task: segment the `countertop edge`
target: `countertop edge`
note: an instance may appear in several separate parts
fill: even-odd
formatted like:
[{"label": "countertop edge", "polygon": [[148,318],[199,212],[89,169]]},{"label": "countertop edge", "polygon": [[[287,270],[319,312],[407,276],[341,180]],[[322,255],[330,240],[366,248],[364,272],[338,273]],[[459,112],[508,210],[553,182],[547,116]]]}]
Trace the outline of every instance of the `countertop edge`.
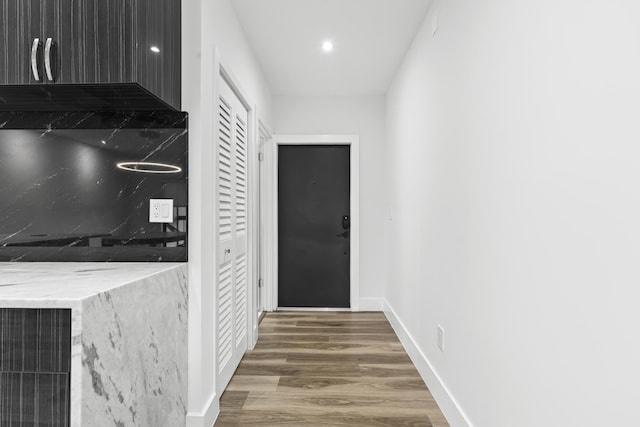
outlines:
[{"label": "countertop edge", "polygon": [[[21,272],[26,276],[40,269],[55,267],[56,273],[49,281],[21,284],[16,286],[16,295],[11,295],[13,290],[9,288],[4,292],[0,286],[0,308],[67,308],[76,309],[80,307],[83,301],[107,292],[136,283],[155,276],[169,273],[175,270],[184,269],[184,273],[188,275],[188,263],[126,263],[0,263],[0,272],[8,267],[21,271],[13,274],[14,278],[21,276]],[[59,281],[64,281],[65,274],[69,277],[73,277],[73,285],[68,289],[59,289],[60,296],[39,296],[38,292],[54,286],[61,287]],[[96,270],[95,274],[86,277],[78,278],[75,270],[91,268],[106,267],[110,268],[106,270]],[[131,267],[155,267],[151,270],[137,271]],[[84,288],[83,283],[91,283],[99,280],[100,284]],[[131,275],[123,277],[122,273],[131,270]],[[24,295],[32,292],[34,296]],[[64,268],[68,266],[68,271]]]}]

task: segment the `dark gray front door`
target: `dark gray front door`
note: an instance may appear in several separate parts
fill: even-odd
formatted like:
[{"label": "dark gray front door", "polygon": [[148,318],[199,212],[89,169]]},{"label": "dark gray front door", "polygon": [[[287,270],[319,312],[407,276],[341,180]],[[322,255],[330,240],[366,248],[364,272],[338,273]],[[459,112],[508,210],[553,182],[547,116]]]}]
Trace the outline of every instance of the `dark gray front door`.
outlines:
[{"label": "dark gray front door", "polygon": [[278,252],[278,307],[321,307],[350,308],[350,149],[348,145],[280,145],[278,151]]}]

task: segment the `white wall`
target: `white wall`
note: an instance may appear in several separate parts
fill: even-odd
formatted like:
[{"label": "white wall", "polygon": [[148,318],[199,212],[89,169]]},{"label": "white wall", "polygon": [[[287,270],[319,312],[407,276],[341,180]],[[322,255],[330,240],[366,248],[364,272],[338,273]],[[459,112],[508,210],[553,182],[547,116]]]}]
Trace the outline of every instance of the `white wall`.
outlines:
[{"label": "white wall", "polygon": [[215,353],[214,349],[215,327],[214,275],[213,212],[214,142],[213,125],[215,117],[213,93],[213,85],[216,78],[214,51],[217,47],[223,66],[237,79],[260,119],[269,126],[271,122],[272,111],[270,90],[264,79],[254,56],[244,36],[229,0],[182,0],[182,51],[182,108],[189,113],[189,201],[190,205],[189,230],[189,271],[190,275],[189,300],[189,389],[187,426],[211,426],[217,413],[219,396],[215,396]]},{"label": "white wall", "polygon": [[[591,426],[640,426],[637,381],[640,377],[638,327],[640,320],[640,62],[640,3],[634,0],[558,0],[448,0],[435,2],[387,95],[387,122],[392,181],[389,200],[396,215],[390,224],[391,248],[388,301],[472,425],[484,427]],[[440,323],[446,331],[445,353],[436,348],[436,327]],[[439,16],[439,32],[432,39],[431,26],[434,10]],[[464,425],[462,417],[451,412],[452,426]]]},{"label": "white wall", "polygon": [[207,20],[205,32],[208,40],[219,49],[222,63],[225,67],[240,84],[241,88],[253,102],[258,116],[265,124],[272,125],[272,97],[270,89],[257,60],[247,40],[233,8],[230,0],[210,0],[206,2],[211,9]]},{"label": "white wall", "polygon": [[384,258],[384,239],[381,231],[385,224],[385,213],[384,176],[381,172],[385,165],[384,152],[385,129],[384,96],[376,96],[314,97],[310,96],[274,96],[274,129],[276,134],[360,134],[360,237],[360,291],[361,309],[372,309],[371,304],[375,304],[383,298],[386,273]]}]

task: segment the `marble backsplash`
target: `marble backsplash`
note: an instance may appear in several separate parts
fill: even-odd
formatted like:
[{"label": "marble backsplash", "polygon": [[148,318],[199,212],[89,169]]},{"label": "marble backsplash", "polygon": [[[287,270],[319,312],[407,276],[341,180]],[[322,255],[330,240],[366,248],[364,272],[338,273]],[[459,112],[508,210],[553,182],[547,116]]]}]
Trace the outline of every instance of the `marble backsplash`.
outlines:
[{"label": "marble backsplash", "polygon": [[[29,112],[0,113],[0,261],[148,261],[181,262],[187,260],[188,172],[187,113],[159,111],[108,113],[82,112],[65,113]],[[173,199],[173,223],[162,224],[149,222],[149,199]]]}]

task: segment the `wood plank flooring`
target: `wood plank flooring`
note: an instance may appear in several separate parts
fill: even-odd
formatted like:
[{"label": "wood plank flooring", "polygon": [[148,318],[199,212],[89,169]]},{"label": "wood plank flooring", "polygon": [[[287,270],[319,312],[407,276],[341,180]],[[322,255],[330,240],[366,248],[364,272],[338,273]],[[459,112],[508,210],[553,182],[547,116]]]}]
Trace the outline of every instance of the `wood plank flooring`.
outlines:
[{"label": "wood plank flooring", "polygon": [[221,399],[219,416],[214,426],[368,426],[400,426],[449,427],[447,422],[405,351],[383,313],[375,312],[360,313],[340,312],[276,312],[266,314],[260,325],[259,340],[254,350],[246,354]]}]

